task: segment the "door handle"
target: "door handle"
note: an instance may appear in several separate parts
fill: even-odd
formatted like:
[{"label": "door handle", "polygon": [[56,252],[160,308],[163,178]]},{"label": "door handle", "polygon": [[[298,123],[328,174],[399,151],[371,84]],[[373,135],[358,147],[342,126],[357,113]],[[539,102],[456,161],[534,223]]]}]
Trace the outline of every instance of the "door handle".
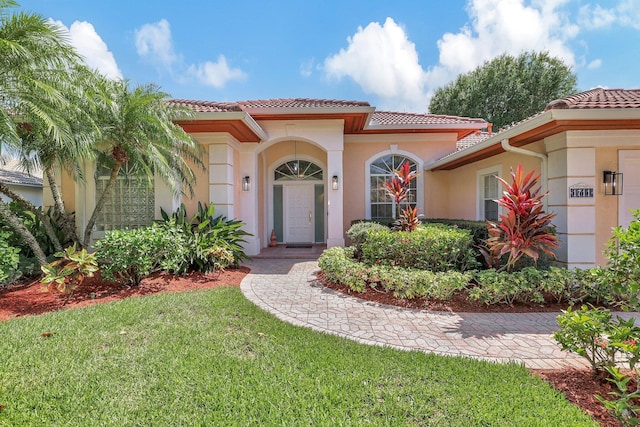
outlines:
[{"label": "door handle", "polygon": [[309,220],[309,224],[311,224],[312,220],[312,213],[310,210],[308,216]]}]

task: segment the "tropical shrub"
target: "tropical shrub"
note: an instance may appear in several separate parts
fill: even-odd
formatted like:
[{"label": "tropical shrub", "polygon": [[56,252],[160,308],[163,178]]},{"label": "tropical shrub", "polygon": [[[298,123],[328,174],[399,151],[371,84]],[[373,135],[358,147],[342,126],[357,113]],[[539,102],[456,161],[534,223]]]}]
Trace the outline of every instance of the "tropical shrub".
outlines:
[{"label": "tropical shrub", "polygon": [[612,290],[612,294],[623,303],[624,308],[636,309],[640,307],[638,297],[640,290],[640,209],[633,213],[634,219],[627,228],[619,226],[613,229],[613,233],[604,252],[608,259],[606,268],[598,267],[592,270],[598,285]]},{"label": "tropical shrub", "polygon": [[375,231],[387,230],[389,228],[376,222],[364,221],[355,223],[351,226],[347,232],[347,234],[350,239],[352,244],[355,249],[355,255],[358,260],[362,257],[362,245],[366,240],[370,232]]},{"label": "tropical shrub", "polygon": [[7,240],[9,236],[9,233],[0,231],[0,284],[2,284],[13,275],[14,271],[18,268],[19,262],[19,255],[20,249],[10,245]]},{"label": "tropical shrub", "polygon": [[596,370],[615,365],[616,350],[609,346],[607,332],[612,328],[612,313],[607,309],[583,306],[576,310],[569,308],[556,318],[560,328],[553,335],[554,339],[559,343],[563,350],[575,353],[587,359],[593,369]]},{"label": "tropical shrub", "polygon": [[[44,253],[47,257],[54,255],[56,252],[55,246],[47,234],[41,220],[32,212],[23,208],[16,202],[13,201],[9,205],[10,210],[20,219],[31,234],[35,237]],[[58,240],[63,247],[67,247],[73,244],[73,237],[64,232],[63,228],[61,215],[54,210],[52,206],[42,212],[44,217],[51,225]],[[21,257],[30,258],[34,256],[32,250],[21,235],[0,218],[0,229],[5,230],[9,232],[8,241],[10,245],[20,249]],[[74,214],[70,214],[72,218]]]},{"label": "tropical shrub", "polygon": [[422,220],[423,224],[443,224],[451,227],[465,229],[469,230],[473,238],[474,245],[478,246],[484,243],[489,238],[486,221],[480,221],[457,219],[431,218],[427,218]]},{"label": "tropical shrub", "polygon": [[[560,328],[554,334],[554,338],[561,346],[563,350],[575,353],[585,358],[594,370],[606,370],[610,376],[609,381],[615,384],[617,390],[609,393],[615,399],[609,400],[598,395],[595,396],[608,410],[626,426],[639,424],[640,407],[634,403],[640,396],[640,384],[637,380],[640,369],[638,363],[640,359],[640,327],[635,325],[635,318],[624,319],[619,316],[614,320],[609,310],[582,306],[579,310],[566,310],[557,319]],[[636,377],[636,390],[629,390],[629,382]]]},{"label": "tropical shrub", "polygon": [[418,216],[418,207],[408,205],[402,208],[402,204],[406,202],[410,193],[410,182],[419,175],[414,171],[411,171],[410,162],[407,161],[402,164],[398,170],[394,170],[394,176],[391,181],[385,182],[385,189],[388,196],[395,201],[396,209],[396,216],[397,220],[393,224],[393,229],[397,231],[406,231],[410,232],[415,230],[420,223]]},{"label": "tropical shrub", "polygon": [[428,270],[436,272],[449,270],[464,271],[474,268],[476,264],[475,257],[472,247],[472,239],[469,231],[437,225],[419,226],[414,232],[393,232],[389,230],[380,230],[370,232],[367,239],[362,245],[363,263],[374,266],[378,264]]},{"label": "tropical shrub", "polygon": [[387,292],[391,292],[397,298],[411,299],[421,297],[425,297],[446,300],[450,299],[456,291],[463,290],[468,285],[472,274],[453,271],[443,272],[437,272],[384,265],[369,266],[354,260],[354,247],[346,248],[334,247],[324,251],[318,260],[318,264],[324,275],[325,280],[345,285],[355,292],[364,292],[368,287],[381,289]]},{"label": "tropical shrub", "polygon": [[93,277],[94,273],[99,269],[95,253],[88,253],[86,249],[77,250],[75,243],[61,252],[56,253],[55,257],[60,259],[40,267],[44,275],[40,281],[46,289],[71,293],[76,287],[82,283],[85,277]]},{"label": "tropical shrub", "polygon": [[222,257],[211,257],[214,252],[222,253],[218,249],[208,250],[212,248],[221,248],[230,252],[233,258],[232,262],[227,264],[223,268],[231,264],[238,266],[241,262],[250,259],[246,254],[241,244],[245,242],[244,237],[252,235],[243,230],[244,223],[237,220],[228,220],[223,216],[214,217],[215,209],[213,204],[208,205],[198,202],[198,210],[191,218],[187,218],[186,209],[183,203],[175,212],[170,215],[163,210],[161,212],[164,224],[173,221],[173,227],[180,229],[189,241],[191,263],[193,267],[206,272],[215,269],[215,265],[223,265]]},{"label": "tropical shrub", "polygon": [[498,181],[506,188],[502,197],[495,201],[501,206],[507,209],[507,214],[501,214],[499,222],[486,221],[489,235],[485,248],[480,248],[489,266],[493,268],[499,268],[500,257],[508,253],[508,258],[504,268],[511,270],[517,261],[525,255],[537,261],[542,252],[554,257],[553,251],[558,245],[558,240],[556,235],[550,231],[551,221],[555,214],[546,214],[543,210],[543,198],[547,194],[541,194],[538,184],[540,176],[533,177],[534,171],[525,175],[520,164],[515,171],[511,170],[512,181],[511,185],[497,176]]},{"label": "tropical shrub", "polygon": [[183,233],[176,228],[153,224],[152,226],[128,230],[110,230],[105,237],[96,242],[97,256],[102,275],[105,279],[112,280],[131,286],[138,285],[142,279],[155,271],[163,270],[180,274],[186,272],[189,266],[186,240]]}]

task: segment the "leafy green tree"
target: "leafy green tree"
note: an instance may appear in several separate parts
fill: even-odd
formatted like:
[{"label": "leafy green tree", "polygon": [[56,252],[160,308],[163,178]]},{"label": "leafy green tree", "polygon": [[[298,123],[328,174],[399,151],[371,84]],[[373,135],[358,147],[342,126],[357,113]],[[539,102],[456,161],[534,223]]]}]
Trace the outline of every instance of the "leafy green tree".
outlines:
[{"label": "leafy green tree", "polygon": [[568,96],[577,92],[577,78],[570,68],[559,59],[551,56],[546,52],[526,52],[516,57],[505,54],[485,63],[469,73],[460,76],[453,82],[435,91],[429,106],[429,111],[434,114],[441,114],[483,118],[493,124],[495,128],[501,128],[529,117],[543,110],[550,101]]},{"label": "leafy green tree", "polygon": [[85,247],[90,244],[92,230],[108,196],[112,191],[118,174],[125,163],[141,177],[148,179],[150,183],[155,176],[166,182],[171,189],[177,193],[181,190],[183,183],[191,191],[195,177],[191,165],[203,167],[201,159],[201,146],[172,121],[190,116],[194,113],[190,109],[167,103],[168,94],[161,92],[156,85],[142,85],[131,89],[128,81],[103,81],[105,87],[113,102],[104,104],[101,114],[97,120],[102,133],[98,148],[97,159],[98,165],[109,166],[111,173],[103,192],[97,199],[95,208],[86,226],[82,242]]}]

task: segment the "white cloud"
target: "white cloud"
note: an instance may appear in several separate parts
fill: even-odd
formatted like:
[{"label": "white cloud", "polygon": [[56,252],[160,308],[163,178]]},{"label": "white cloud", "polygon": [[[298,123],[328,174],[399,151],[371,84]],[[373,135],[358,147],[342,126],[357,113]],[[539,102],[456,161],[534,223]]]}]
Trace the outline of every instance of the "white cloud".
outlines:
[{"label": "white cloud", "polygon": [[394,22],[393,18],[387,18],[383,26],[376,22],[371,23],[364,28],[359,27],[355,35],[348,38],[348,47],[336,54],[325,59],[323,68],[329,77],[338,79],[348,77],[355,81],[366,93],[374,94],[382,98],[383,104],[389,108],[408,108],[415,111],[426,111],[427,98],[425,92],[425,72],[420,65],[418,56],[414,43],[409,40],[403,28]]},{"label": "white cloud", "polygon": [[140,56],[148,58],[163,65],[169,69],[171,68],[178,58],[174,52],[171,32],[169,23],[165,18],[156,23],[143,25],[141,28],[135,31],[135,41],[137,52]]},{"label": "white cloud", "polygon": [[237,68],[230,68],[224,55],[219,55],[217,62],[208,61],[197,65],[191,65],[188,70],[190,74],[194,75],[201,83],[218,89],[224,87],[230,80],[241,80],[246,78],[246,74],[241,70]]},{"label": "white cloud", "polygon": [[568,45],[579,33],[579,27],[570,22],[562,7],[570,0],[469,0],[467,6],[470,22],[456,32],[445,33],[438,42],[439,62],[427,67],[420,64],[416,48],[402,27],[389,17],[382,26],[374,21],[348,38],[348,46],[325,59],[324,70],[327,76],[339,79],[349,77],[366,92],[380,97],[382,109],[394,105],[406,110],[424,111],[434,90],[454,80],[459,74],[468,72],[501,54],[518,55],[526,51],[547,51],[553,56],[561,58],[566,64],[573,67],[577,62],[573,52]]},{"label": "white cloud", "polygon": [[524,0],[471,0],[468,4],[468,12],[471,19],[471,27],[465,27],[456,34],[446,33],[438,43],[440,54],[440,66],[456,75],[470,71],[484,62],[504,53],[517,55],[525,51],[547,51],[553,56],[559,57],[569,66],[575,65],[575,56],[565,43],[576,36],[579,30],[577,26],[570,23],[558,9],[566,0],[542,0],[526,6]]},{"label": "white cloud", "polygon": [[599,5],[584,5],[579,10],[578,21],[580,25],[588,29],[595,29],[609,27],[616,19],[614,11],[610,9],[604,9]]},{"label": "white cloud", "polygon": [[315,66],[315,58],[310,58],[300,64],[300,74],[301,76],[306,78],[310,77],[313,73],[313,70]]},{"label": "white cloud", "polygon": [[600,59],[596,59],[592,61],[587,65],[588,70],[589,69],[595,69],[599,68],[602,64],[602,60]]},{"label": "white cloud", "polygon": [[595,6],[590,4],[583,6],[579,9],[579,13],[578,22],[587,29],[594,29],[607,28],[616,25],[626,26],[636,29],[640,29],[640,0],[622,0],[615,5],[609,8],[604,8],[597,4]]},{"label": "white cloud", "polygon": [[186,65],[182,55],[175,52],[173,44],[173,40],[169,22],[165,18],[155,23],[145,24],[135,32],[135,42],[138,55],[148,59],[169,71],[175,80],[183,84],[194,78],[202,84],[220,89],[224,87],[229,81],[246,79],[247,74],[238,68],[231,68],[225,56],[219,55],[217,61],[206,61],[202,63]]},{"label": "white cloud", "polygon": [[97,69],[101,73],[107,77],[113,79],[122,79],[122,74],[118,67],[112,52],[110,52],[106,44],[98,34],[91,23],[84,21],[76,21],[68,28],[60,21],[51,21],[56,25],[68,33],[70,38],[71,43],[79,54],[84,58],[86,65],[93,69]]}]

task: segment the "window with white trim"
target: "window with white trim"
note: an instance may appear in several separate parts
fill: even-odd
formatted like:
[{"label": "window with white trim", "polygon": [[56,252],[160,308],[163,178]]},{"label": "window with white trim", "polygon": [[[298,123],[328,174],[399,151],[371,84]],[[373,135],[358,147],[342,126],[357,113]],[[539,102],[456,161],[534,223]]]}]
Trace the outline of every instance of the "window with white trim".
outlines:
[{"label": "window with white trim", "polygon": [[499,217],[499,205],[494,201],[500,197],[500,184],[496,177],[499,176],[499,169],[494,169],[490,171],[484,170],[478,172],[478,219],[483,220],[498,221]]},{"label": "window with white trim", "polygon": [[[147,178],[137,176],[128,164],[124,164],[120,170],[110,194],[106,198],[103,208],[96,221],[96,229],[100,231],[129,228],[136,228],[151,225],[154,219],[154,186]],[[96,173],[96,203],[105,189],[112,171],[108,168],[101,168]]]},{"label": "window with white trim", "polygon": [[[389,154],[381,157],[371,163],[369,169],[370,191],[370,209],[371,219],[396,218],[397,209],[395,200],[387,194],[385,187],[386,183],[391,181],[395,175],[393,170],[398,170],[404,162],[409,162],[412,171],[417,172],[417,163],[406,156]],[[402,203],[401,208],[408,206],[416,206],[417,202],[417,179],[413,179],[410,184],[409,195],[406,202]]]}]

